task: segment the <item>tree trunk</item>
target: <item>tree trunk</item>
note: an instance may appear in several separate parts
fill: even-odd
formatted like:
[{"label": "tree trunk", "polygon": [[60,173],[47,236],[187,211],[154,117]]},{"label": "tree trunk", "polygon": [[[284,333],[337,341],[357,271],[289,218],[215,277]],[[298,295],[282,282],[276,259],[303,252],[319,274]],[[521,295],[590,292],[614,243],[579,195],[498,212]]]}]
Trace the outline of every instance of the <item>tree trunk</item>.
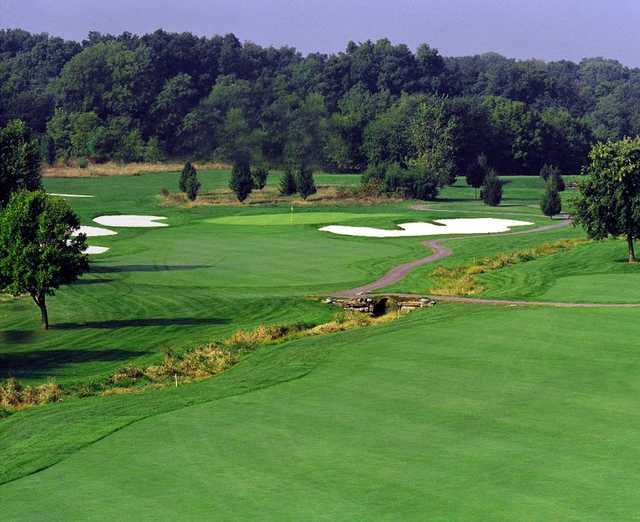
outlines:
[{"label": "tree trunk", "polygon": [[628,236],[627,234],[628,255],[628,262],[631,263],[636,263],[637,261],[635,255],[633,237],[629,234]]},{"label": "tree trunk", "polygon": [[48,330],[49,328],[48,313],[46,305],[46,300],[45,293],[41,295],[33,296],[33,299],[39,308],[41,313],[41,325],[44,330]]}]

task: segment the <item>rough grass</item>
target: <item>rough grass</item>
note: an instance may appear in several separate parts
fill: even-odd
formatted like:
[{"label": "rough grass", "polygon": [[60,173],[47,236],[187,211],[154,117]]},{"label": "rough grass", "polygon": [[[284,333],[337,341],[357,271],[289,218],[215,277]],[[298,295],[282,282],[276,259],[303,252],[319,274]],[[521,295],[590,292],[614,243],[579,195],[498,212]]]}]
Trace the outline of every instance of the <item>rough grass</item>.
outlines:
[{"label": "rough grass", "polygon": [[195,519],[328,520],[400,519],[405,520],[631,520],[640,509],[637,495],[640,421],[635,413],[640,361],[634,341],[640,333],[636,310],[590,310],[485,308],[459,305],[439,305],[375,329],[360,329],[263,347],[237,366],[215,378],[176,388],[56,404],[22,412],[7,419],[0,433],[1,470],[51,468],[0,486],[3,518],[33,520]]},{"label": "rough grass", "polygon": [[[129,163],[107,162],[105,163],[90,163],[82,167],[78,165],[62,165],[46,166],[42,172],[43,177],[64,178],[79,178],[101,176],[134,176],[149,173],[174,172],[181,171],[184,166],[184,162],[140,163]],[[197,162],[193,165],[199,170],[224,169],[230,168],[223,163],[217,162],[209,162],[199,163]]]},{"label": "rough grass", "polygon": [[525,263],[541,257],[553,255],[576,247],[585,243],[585,240],[574,239],[570,240],[561,240],[511,252],[502,253],[493,257],[487,257],[468,265],[453,267],[454,268],[440,267],[436,268],[430,275],[436,286],[428,290],[431,294],[449,296],[469,296],[481,293],[487,289],[479,280],[477,276],[493,272],[521,263]]},{"label": "rough grass", "polygon": [[[12,413],[0,425],[0,494],[3,520],[237,519],[360,520],[383,519],[422,520],[630,520],[640,511],[637,494],[640,425],[636,414],[640,363],[635,341],[640,333],[637,310],[493,308],[464,305],[439,305],[375,328],[345,328],[343,319],[331,324],[331,309],[304,297],[353,287],[380,276],[393,265],[426,255],[420,239],[341,238],[320,234],[312,223],[283,227],[217,225],[206,221],[220,217],[256,215],[255,208],[212,206],[158,209],[160,188],[176,189],[176,172],[126,177],[46,179],[47,187],[56,192],[94,194],[96,199],[71,201],[86,225],[99,213],[145,213],[166,215],[170,228],[153,230],[121,230],[118,236],[99,239],[113,250],[94,261],[94,271],[50,300],[53,329],[44,335],[38,328],[36,310],[24,299],[0,302],[0,370],[36,387],[53,375],[61,387],[77,387],[77,397]],[[551,291],[567,277],[581,277],[555,294],[560,301],[567,290],[588,300],[597,289],[602,299],[638,299],[638,269],[617,261],[625,246],[613,241],[587,245],[475,275],[488,290],[525,295]],[[539,180],[516,178],[505,186],[505,205],[491,210],[472,200],[473,191],[460,184],[445,190],[430,212],[411,212],[407,203],[387,205],[370,213],[392,214],[403,221],[429,220],[447,215],[514,217],[532,215],[536,223],[549,222],[538,215]],[[450,268],[557,240],[583,238],[579,230],[565,229],[536,236],[492,236],[445,242],[455,253],[438,265]],[[240,329],[236,341],[268,340],[216,377],[170,387],[172,371],[197,372],[233,352],[221,342]],[[323,324],[330,334],[273,340],[279,334],[260,324]],[[423,291],[433,266],[414,271],[402,284],[404,291]],[[226,187],[227,171],[202,171],[204,192]],[[166,365],[166,375],[145,388],[140,385],[140,369]],[[104,397],[91,387],[125,367]],[[371,226],[393,226],[397,219],[371,215]],[[189,360],[189,350],[210,345],[212,351]],[[370,209],[357,206],[322,210],[367,213]],[[259,209],[261,214],[288,212],[285,205]],[[160,357],[169,347],[174,349],[171,362]],[[338,183],[351,184],[354,177],[338,177]]]},{"label": "rough grass", "polygon": [[119,368],[103,381],[94,381],[88,384],[61,386],[52,381],[36,386],[24,385],[14,377],[0,383],[0,408],[5,409],[1,419],[12,413],[28,408],[75,397],[84,398],[98,395],[107,396],[115,394],[136,393],[151,389],[157,389],[172,385],[185,384],[217,375],[229,369],[240,361],[243,356],[256,350],[259,346],[276,342],[283,342],[305,337],[330,334],[368,326],[383,324],[396,319],[398,315],[390,313],[377,317],[373,317],[353,311],[340,311],[330,321],[320,324],[299,323],[290,325],[260,325],[252,330],[238,330],[222,341],[214,341],[180,353],[170,350],[165,353],[162,362],[145,367],[127,366]]}]

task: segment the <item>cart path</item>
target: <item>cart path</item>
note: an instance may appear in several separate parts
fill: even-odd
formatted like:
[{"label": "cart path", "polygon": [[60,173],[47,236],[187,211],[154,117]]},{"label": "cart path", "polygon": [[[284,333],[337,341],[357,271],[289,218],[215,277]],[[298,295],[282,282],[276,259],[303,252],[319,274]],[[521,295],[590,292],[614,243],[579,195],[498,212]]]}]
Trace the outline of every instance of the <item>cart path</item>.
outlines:
[{"label": "cart path", "polygon": [[424,295],[413,294],[392,293],[384,295],[386,296],[412,298],[416,299],[425,297],[437,302],[444,302],[468,304],[475,304],[497,306],[541,306],[561,308],[640,308],[640,303],[584,303],[564,302],[542,301],[511,300],[507,300],[484,298],[462,297],[456,296]]},{"label": "cart path", "polygon": [[[365,285],[334,293],[333,297],[355,297],[361,294],[366,294],[397,282],[402,279],[415,268],[424,265],[449,257],[453,252],[435,240],[431,240],[421,243],[434,251],[431,255],[394,267],[379,279]],[[495,234],[501,236],[531,234],[553,230],[569,226],[571,222],[570,218],[559,222],[519,231]],[[471,302],[487,304],[532,304],[532,301],[499,301],[461,297],[437,297],[441,301],[448,300],[457,302],[458,299],[470,299],[462,302]],[[447,241],[473,238],[478,235],[448,238]],[[420,205],[415,205],[414,209],[419,210]],[[563,303],[568,307],[573,303]]]},{"label": "cart path", "polygon": [[370,292],[390,285],[402,279],[412,270],[417,267],[434,262],[447,257],[453,254],[451,250],[439,244],[438,241],[431,240],[421,243],[425,246],[432,249],[433,253],[429,256],[410,262],[396,266],[379,279],[363,286],[335,293],[334,297],[354,297],[360,294],[365,294]]}]

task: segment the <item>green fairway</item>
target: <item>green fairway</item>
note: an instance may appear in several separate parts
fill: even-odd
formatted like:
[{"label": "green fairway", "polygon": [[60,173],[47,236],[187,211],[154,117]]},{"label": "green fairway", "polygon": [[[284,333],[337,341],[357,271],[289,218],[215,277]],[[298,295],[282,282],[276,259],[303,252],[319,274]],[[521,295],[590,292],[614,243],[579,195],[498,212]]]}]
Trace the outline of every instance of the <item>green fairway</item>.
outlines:
[{"label": "green fairway", "polygon": [[[61,289],[50,301],[51,331],[39,331],[37,312],[27,298],[5,302],[0,310],[0,376],[12,376],[35,382],[54,376],[60,383],[106,375],[124,364],[147,364],[167,349],[180,350],[228,335],[240,328],[251,328],[263,323],[323,322],[333,313],[326,306],[304,299],[311,294],[319,294],[365,282],[397,263],[415,258],[424,252],[419,242],[392,242],[340,241],[311,227],[295,226],[282,231],[261,226],[234,227],[226,224],[206,223],[211,216],[237,216],[249,210],[215,207],[191,209],[158,209],[153,198],[139,182],[141,176],[117,180],[129,190],[117,194],[109,191],[113,178],[93,180],[82,189],[93,194],[105,183],[99,198],[74,202],[85,224],[91,224],[91,216],[111,212],[160,214],[168,218],[169,227],[156,229],[117,229],[118,236],[89,238],[89,244],[111,247],[108,254],[92,257],[92,270],[76,284]],[[263,210],[279,217],[283,209]]]},{"label": "green fairway", "polygon": [[[190,402],[194,405],[142,420],[74,453],[52,468],[0,487],[5,519],[53,520],[109,520],[123,515],[135,519],[215,518],[221,520],[247,519],[584,520],[629,520],[640,508],[636,494],[639,420],[634,411],[640,360],[632,340],[640,334],[637,311],[502,309],[443,306],[371,332],[363,330],[317,339],[307,339],[262,352],[225,376],[173,392],[166,400]],[[41,410],[27,413],[22,423],[44,421],[74,424],[80,420],[93,427],[111,420],[114,430],[132,421],[143,397],[132,397],[129,417],[122,398],[97,401],[80,409],[69,403],[66,417]],[[146,414],[152,414],[156,400],[151,397]],[[8,431],[20,430],[13,418]],[[119,416],[114,416],[115,402],[120,402]]]},{"label": "green fairway", "polygon": [[[2,520],[119,520],[211,519],[314,520],[628,520],[638,512],[638,423],[635,400],[640,359],[633,348],[640,329],[636,309],[563,309],[440,304],[388,324],[261,347],[219,376],[191,384],[140,393],[73,398],[0,418],[0,492]],[[319,296],[369,283],[397,265],[430,255],[422,237],[387,239],[339,236],[317,231],[324,224],[353,224],[393,229],[398,223],[460,217],[491,217],[526,220],[538,226],[554,223],[540,214],[538,202],[542,185],[538,178],[509,177],[501,207],[485,207],[462,180],[416,210],[416,202],[352,203],[316,206],[264,205],[161,206],[158,195],[164,186],[176,191],[177,172],[135,176],[44,180],[48,191],[96,196],[69,200],[86,226],[99,214],[146,214],[166,217],[167,228],[112,228],[118,235],[89,238],[89,244],[110,247],[109,253],[91,257],[91,272],[50,298],[50,331],[39,330],[37,308],[26,298],[0,300],[0,375],[35,384],[54,378],[59,384],[79,386],[104,379],[118,368],[153,364],[168,350],[181,351],[261,325],[328,322],[337,309],[323,304]],[[638,266],[625,264],[622,240],[585,243],[570,250],[479,275],[484,297],[597,303],[639,303]],[[584,239],[583,230],[570,227],[531,233],[437,238],[453,255],[414,270],[384,291],[425,293],[433,284],[431,273],[437,266],[452,267],[562,239]],[[227,187],[228,171],[200,172],[205,192]],[[355,184],[357,176],[318,174],[316,183]]]}]

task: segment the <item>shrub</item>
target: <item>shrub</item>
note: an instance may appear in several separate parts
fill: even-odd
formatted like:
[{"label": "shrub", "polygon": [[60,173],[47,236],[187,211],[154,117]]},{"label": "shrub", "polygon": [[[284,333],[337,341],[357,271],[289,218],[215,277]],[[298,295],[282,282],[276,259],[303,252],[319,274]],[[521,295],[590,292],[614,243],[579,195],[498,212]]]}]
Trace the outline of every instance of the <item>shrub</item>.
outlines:
[{"label": "shrub", "polygon": [[383,180],[373,178],[361,183],[359,190],[359,194],[363,197],[378,197],[383,194],[384,190]]},{"label": "shrub", "polygon": [[86,169],[88,167],[89,163],[87,159],[88,158],[81,158],[77,160],[77,166],[82,169]]},{"label": "shrub", "polygon": [[387,168],[385,164],[381,163],[376,163],[369,165],[368,169],[362,174],[361,179],[361,184],[365,184],[371,181],[376,181],[382,183],[385,178]]},{"label": "shrub", "polygon": [[439,188],[439,182],[438,177],[429,171],[425,170],[420,170],[416,168],[406,169],[398,164],[393,164],[386,171],[384,182],[384,190],[388,193],[397,193],[406,198],[412,198],[424,200],[433,200],[437,196]]},{"label": "shrub", "polygon": [[62,394],[60,386],[54,382],[50,382],[36,386],[23,386],[19,381],[14,378],[10,378],[0,385],[0,407],[9,410],[16,410],[31,406],[60,401]]}]

